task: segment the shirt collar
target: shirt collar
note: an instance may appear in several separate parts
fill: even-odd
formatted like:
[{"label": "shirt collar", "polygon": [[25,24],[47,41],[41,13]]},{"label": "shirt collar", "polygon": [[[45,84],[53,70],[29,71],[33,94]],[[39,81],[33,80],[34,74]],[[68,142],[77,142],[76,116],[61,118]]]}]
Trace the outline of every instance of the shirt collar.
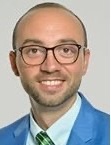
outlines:
[{"label": "shirt collar", "polygon": [[[49,128],[46,130],[48,131],[46,131],[55,144],[58,145],[62,144],[62,145],[66,144],[67,141],[71,131],[72,127],[73,126],[76,119],[78,115],[81,105],[81,99],[79,95],[77,93],[77,98],[75,102],[71,108],[59,119]],[[34,139],[37,134],[38,133],[43,130],[38,126],[38,125],[33,118],[32,114],[30,112],[30,131],[33,137],[34,137]]]}]

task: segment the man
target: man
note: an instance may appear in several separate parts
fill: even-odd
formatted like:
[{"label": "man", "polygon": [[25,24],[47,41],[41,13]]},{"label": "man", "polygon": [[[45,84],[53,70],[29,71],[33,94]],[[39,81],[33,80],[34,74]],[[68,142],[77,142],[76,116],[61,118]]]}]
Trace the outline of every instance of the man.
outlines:
[{"label": "man", "polygon": [[85,28],[83,24],[79,18],[72,12],[63,6],[56,3],[43,3],[36,6],[32,8],[20,18],[15,27],[13,34],[13,49],[15,50],[10,52],[10,60],[12,69],[16,76],[19,76],[22,84],[25,90],[28,94],[30,99],[31,105],[31,110],[30,115],[27,115],[14,123],[0,130],[0,144],[3,145],[71,145],[109,145],[109,117],[107,114],[97,110],[91,106],[91,105],[79,91],[78,91],[82,78],[86,73],[90,55],[90,51],[87,47],[87,37]]}]

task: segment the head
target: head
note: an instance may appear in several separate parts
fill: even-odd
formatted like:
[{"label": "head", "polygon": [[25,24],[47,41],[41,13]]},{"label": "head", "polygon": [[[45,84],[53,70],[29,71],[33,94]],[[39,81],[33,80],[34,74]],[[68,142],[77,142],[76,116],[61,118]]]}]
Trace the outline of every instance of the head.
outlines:
[{"label": "head", "polygon": [[[87,37],[85,28],[82,22],[74,13],[63,6],[59,4],[53,3],[43,3],[36,6],[32,8],[21,17],[17,23],[14,29],[13,36],[13,49],[15,50],[10,52],[10,60],[12,69],[16,76],[19,76],[22,84],[25,90],[29,95],[32,98],[40,105],[51,107],[58,106],[69,100],[74,98],[79,88],[82,78],[86,73],[87,68],[89,59],[89,51],[87,48]],[[29,65],[24,61],[19,48],[22,48],[22,54],[25,47],[26,51],[28,47],[33,45],[34,46],[40,46],[39,49],[44,48],[43,50],[46,50],[46,56],[43,62],[39,64],[39,61],[33,65]],[[78,56],[75,62],[68,63],[64,63],[66,58],[60,64],[61,58],[59,62],[54,56],[55,51],[54,49],[54,53],[51,48],[57,48],[57,53],[60,52],[61,48],[59,45],[63,47],[62,51],[64,50],[68,55],[70,51],[65,48],[67,46],[76,45],[80,46],[80,50],[78,47]],[[36,53],[35,48],[33,53]],[[72,51],[72,46],[71,49]]]}]

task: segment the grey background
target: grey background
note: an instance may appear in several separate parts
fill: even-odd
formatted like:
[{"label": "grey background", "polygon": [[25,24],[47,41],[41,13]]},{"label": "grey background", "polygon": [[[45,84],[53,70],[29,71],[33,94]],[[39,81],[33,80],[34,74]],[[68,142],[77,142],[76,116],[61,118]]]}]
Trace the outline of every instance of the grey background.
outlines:
[{"label": "grey background", "polygon": [[[80,90],[86,95],[88,100],[97,108],[108,113],[109,113],[109,71],[109,26],[109,0],[56,0],[51,2],[58,2],[63,4],[72,10],[81,18],[85,25],[87,30],[89,43],[88,47],[91,49],[91,55],[89,67],[87,74],[83,79]],[[7,0],[0,0],[0,37],[0,94],[0,128],[12,122],[29,112],[30,108],[30,103],[28,99],[28,96],[23,89],[19,80],[19,78],[15,77],[11,69],[9,62],[8,54],[12,47],[11,43],[12,31],[16,22],[21,15],[27,10],[31,7],[38,3],[42,2],[46,2],[46,0]]]}]

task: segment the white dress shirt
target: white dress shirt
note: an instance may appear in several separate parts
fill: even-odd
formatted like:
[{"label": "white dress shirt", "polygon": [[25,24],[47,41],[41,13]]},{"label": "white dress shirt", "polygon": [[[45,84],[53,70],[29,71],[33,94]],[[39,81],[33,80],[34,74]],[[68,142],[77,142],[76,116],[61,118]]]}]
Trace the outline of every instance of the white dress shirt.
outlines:
[{"label": "white dress shirt", "polygon": [[[49,128],[46,131],[47,133],[55,144],[56,145],[66,145],[72,128],[77,117],[81,106],[81,99],[79,95],[77,93],[77,98],[75,102],[71,108],[58,120]],[[36,141],[35,140],[35,136],[41,131],[43,130],[38,126],[38,125],[33,118],[31,112],[30,114],[30,129],[29,131],[26,145],[37,145]]]}]

